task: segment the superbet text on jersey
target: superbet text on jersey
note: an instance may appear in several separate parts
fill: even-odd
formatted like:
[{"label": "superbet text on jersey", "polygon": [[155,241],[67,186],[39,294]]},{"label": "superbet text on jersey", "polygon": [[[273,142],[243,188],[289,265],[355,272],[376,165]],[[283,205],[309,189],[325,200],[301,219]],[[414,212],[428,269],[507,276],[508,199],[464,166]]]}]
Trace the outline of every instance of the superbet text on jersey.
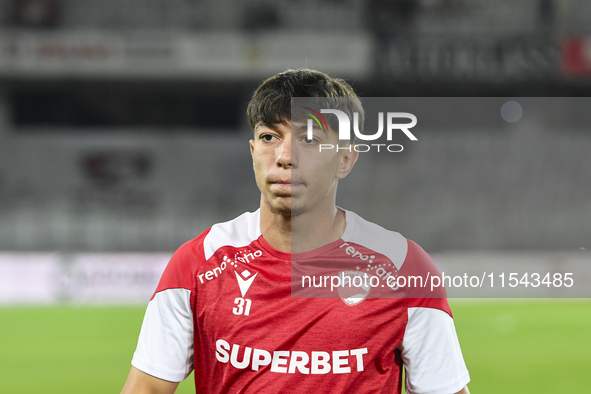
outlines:
[{"label": "superbet text on jersey", "polygon": [[401,272],[416,265],[433,266],[430,258],[416,243],[364,220],[352,212],[346,212],[347,227],[341,239],[314,251],[297,254],[282,253],[271,247],[261,236],[258,212],[244,214],[232,221],[216,225],[184,245],[174,254],[148,307],[132,364],[140,370],[164,380],[182,381],[194,370],[197,393],[401,393],[403,364],[407,369],[406,389],[411,393],[452,393],[461,390],[469,381],[447,300],[443,298],[362,297],[356,300],[345,295],[327,298],[295,298],[292,294],[292,264],[313,265],[323,261],[336,264],[340,272],[364,272],[376,275],[376,271]]}]

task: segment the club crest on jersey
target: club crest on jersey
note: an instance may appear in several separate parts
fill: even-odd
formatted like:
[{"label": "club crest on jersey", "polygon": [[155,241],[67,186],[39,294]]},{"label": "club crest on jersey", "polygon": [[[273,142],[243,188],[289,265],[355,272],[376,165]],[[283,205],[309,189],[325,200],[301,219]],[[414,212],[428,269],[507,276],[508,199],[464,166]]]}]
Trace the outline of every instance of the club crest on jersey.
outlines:
[{"label": "club crest on jersey", "polygon": [[339,274],[340,282],[337,291],[342,301],[349,306],[354,306],[362,302],[369,294],[371,290],[371,275],[361,271],[340,271]]}]

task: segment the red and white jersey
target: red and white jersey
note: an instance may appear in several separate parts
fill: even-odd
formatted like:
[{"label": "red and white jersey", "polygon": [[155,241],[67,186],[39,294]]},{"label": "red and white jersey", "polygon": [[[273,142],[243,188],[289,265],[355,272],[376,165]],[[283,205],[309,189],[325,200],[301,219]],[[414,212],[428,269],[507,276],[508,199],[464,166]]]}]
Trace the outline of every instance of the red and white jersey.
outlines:
[{"label": "red and white jersey", "polygon": [[[431,259],[419,246],[395,232],[388,231],[346,211],[346,229],[341,239],[314,251],[288,255],[272,248],[261,235],[258,212],[244,214],[229,222],[218,224],[181,246],[172,258],[147,309],[132,365],[149,374],[168,381],[183,381],[193,369],[197,393],[401,393],[402,366],[406,367],[406,388],[409,393],[449,394],[461,390],[470,380],[462,355],[446,298],[352,297],[345,295],[328,298],[295,298],[292,294],[292,271],[295,263],[299,268],[329,262],[340,272],[363,272],[380,277],[420,266],[436,271]],[[383,287],[376,291],[393,291]]]}]

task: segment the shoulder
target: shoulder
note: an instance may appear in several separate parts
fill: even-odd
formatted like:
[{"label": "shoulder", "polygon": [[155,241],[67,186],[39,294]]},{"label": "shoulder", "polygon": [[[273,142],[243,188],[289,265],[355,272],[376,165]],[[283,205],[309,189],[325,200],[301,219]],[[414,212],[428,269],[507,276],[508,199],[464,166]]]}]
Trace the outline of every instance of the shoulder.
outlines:
[{"label": "shoulder", "polygon": [[388,230],[381,226],[366,220],[355,213],[350,211],[346,211],[347,227],[345,232],[342,237],[344,241],[356,243],[383,255],[389,258],[398,270],[411,268],[409,266],[425,266],[434,267],[432,257],[415,242],[406,238],[398,232]]},{"label": "shoulder", "polygon": [[239,247],[248,245],[260,237],[259,214],[258,210],[254,212],[247,212],[229,221],[216,224],[206,230],[198,236],[182,245],[175,253],[174,257],[185,259],[191,259],[197,257],[203,262],[211,258],[217,250],[225,246]]},{"label": "shoulder", "polygon": [[171,258],[163,274],[156,293],[163,290],[173,288],[179,288],[192,289],[193,281],[201,266],[209,261],[218,250],[226,246],[239,247],[248,245],[260,236],[259,212],[245,213],[234,219],[227,222],[215,224],[193,239],[185,243],[178,248]]},{"label": "shoulder", "polygon": [[260,228],[260,221],[259,210],[252,212],[247,212],[232,220],[212,226],[206,235],[203,240],[203,247],[205,258],[208,259],[219,249],[225,246],[240,247],[248,245],[260,237],[261,233]]},{"label": "shoulder", "polygon": [[427,286],[421,286],[416,283],[426,285],[431,277],[441,275],[429,254],[415,242],[406,238],[398,232],[388,230],[374,223],[367,221],[351,211],[345,211],[347,216],[347,228],[343,236],[343,240],[366,248],[378,254],[385,256],[396,268],[396,276],[405,278],[408,283],[412,277],[412,286],[406,285],[405,297],[408,308],[416,307],[423,308],[437,309],[452,316],[446,297],[445,288],[439,287],[432,290]]},{"label": "shoulder", "polygon": [[388,230],[374,223],[367,221],[355,213],[350,211],[346,211],[347,226],[342,238],[346,242],[350,242],[364,247],[385,256],[395,265],[397,269],[400,269],[404,263],[408,252],[408,240],[398,232]]}]

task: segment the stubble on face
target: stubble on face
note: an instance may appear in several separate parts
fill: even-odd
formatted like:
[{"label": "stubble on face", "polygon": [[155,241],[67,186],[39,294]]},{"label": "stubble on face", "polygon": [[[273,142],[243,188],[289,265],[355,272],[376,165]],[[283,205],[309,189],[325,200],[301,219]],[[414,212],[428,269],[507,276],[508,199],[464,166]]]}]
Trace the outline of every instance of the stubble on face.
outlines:
[{"label": "stubble on face", "polygon": [[296,218],[307,211],[306,207],[289,204],[289,206],[277,206],[273,205],[270,201],[266,200],[266,202],[270,210],[273,214],[281,216],[286,219]]},{"label": "stubble on face", "polygon": [[270,210],[274,215],[278,215],[283,217],[287,219],[287,218],[291,218],[292,214],[291,204],[288,205],[290,206],[282,205],[278,205],[280,204],[274,205],[269,199],[265,199],[265,203],[266,203]]},{"label": "stubble on face", "polygon": [[306,204],[302,202],[293,201],[295,196],[291,192],[279,194],[275,193],[270,196],[264,196],[263,198],[264,202],[268,207],[271,212],[275,215],[278,215],[284,218],[288,219],[297,217],[307,211]]}]

